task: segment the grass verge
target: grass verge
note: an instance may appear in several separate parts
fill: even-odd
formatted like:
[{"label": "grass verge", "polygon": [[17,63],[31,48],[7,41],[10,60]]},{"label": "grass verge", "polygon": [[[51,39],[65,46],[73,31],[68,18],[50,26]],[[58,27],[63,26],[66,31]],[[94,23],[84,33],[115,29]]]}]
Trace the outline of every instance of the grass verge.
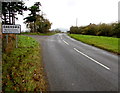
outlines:
[{"label": "grass verge", "polygon": [[32,91],[47,91],[48,86],[47,86],[48,84],[46,80],[46,76],[44,72],[44,69],[42,64],[41,55],[40,56],[41,50],[39,44],[36,40],[30,37],[20,35],[19,37],[18,48],[16,48],[10,53],[9,54],[3,53],[2,69],[3,69],[2,79],[3,87],[2,85],[3,92],[10,91],[10,92],[19,91],[25,92]]},{"label": "grass verge", "polygon": [[37,35],[46,36],[50,36],[56,34],[55,32],[43,33],[33,33],[27,32],[23,32],[20,34],[27,35]]},{"label": "grass verge", "polygon": [[100,36],[95,36],[87,35],[73,34],[68,34],[69,36],[75,39],[85,43],[89,44],[93,46],[95,46],[106,50],[117,54],[120,54],[120,52],[118,48],[118,42],[119,38],[108,37]]}]

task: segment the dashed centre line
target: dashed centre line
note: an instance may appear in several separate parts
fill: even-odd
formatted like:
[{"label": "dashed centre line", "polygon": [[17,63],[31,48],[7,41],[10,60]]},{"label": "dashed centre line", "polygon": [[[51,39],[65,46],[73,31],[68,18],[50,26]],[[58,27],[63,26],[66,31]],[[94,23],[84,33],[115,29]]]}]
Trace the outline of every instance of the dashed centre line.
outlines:
[{"label": "dashed centre line", "polygon": [[63,41],[64,43],[68,45],[70,44],[68,43],[67,43],[64,39]]},{"label": "dashed centre line", "polygon": [[74,48],[75,51],[81,54],[94,62],[107,69],[108,70],[110,70],[110,68],[99,62],[85,54],[79,51],[78,49]]},{"label": "dashed centre line", "polygon": [[69,45],[69,43],[62,39],[61,35],[60,37],[62,41],[63,40],[63,42],[68,45]]},{"label": "dashed centre line", "polygon": [[60,38],[62,39],[61,35]]},{"label": "dashed centre line", "polygon": [[[79,49],[74,48],[75,51],[81,54],[94,62],[108,70],[110,70],[110,68],[99,62],[85,54],[78,50]],[[69,43],[62,39],[61,35],[60,37],[61,39],[65,44],[69,45]]]}]

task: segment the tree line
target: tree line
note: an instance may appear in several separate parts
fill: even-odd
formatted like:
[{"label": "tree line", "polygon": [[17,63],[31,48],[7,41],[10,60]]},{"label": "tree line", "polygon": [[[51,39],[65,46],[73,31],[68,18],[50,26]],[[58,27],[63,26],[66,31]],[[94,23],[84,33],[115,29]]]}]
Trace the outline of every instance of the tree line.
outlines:
[{"label": "tree line", "polygon": [[117,37],[119,38],[120,36],[120,23],[114,23],[108,24],[102,23],[95,25],[97,24],[91,24],[90,22],[90,24],[86,26],[82,26],[78,27],[76,26],[72,26],[70,27],[70,31],[68,31],[68,33],[73,34],[78,34],[89,35],[102,36]]},{"label": "tree line", "polygon": [[[8,2],[7,1],[5,2],[0,2],[1,7],[0,8],[0,13],[1,11],[0,15],[2,19],[2,25],[15,25],[16,23],[17,18],[18,20],[17,15],[24,15],[24,11],[30,11],[30,13],[25,19],[24,17],[25,22],[24,22],[29,29],[30,27],[30,32],[36,32],[45,33],[49,32],[50,27],[51,29],[51,24],[49,20],[45,18],[43,13],[41,13],[42,11],[40,10],[41,4],[40,2],[35,2],[31,7],[27,7],[23,1],[19,0],[16,0],[20,2],[10,2],[12,1]],[[2,47],[3,45],[2,51],[6,52],[10,52],[11,51],[15,48],[15,44],[16,36],[15,34],[2,34]],[[7,38],[8,36],[8,40]],[[9,42],[6,42],[7,41]]]},{"label": "tree line", "polygon": [[41,3],[39,2],[35,2],[34,5],[33,5],[30,7],[25,6],[25,3],[22,1],[18,2],[2,2],[2,24],[11,25],[15,24],[16,19],[18,19],[17,16],[17,14],[22,15],[23,15],[23,12],[26,11],[30,11],[30,15],[29,13],[28,15],[25,19],[24,17],[25,22],[23,23],[25,23],[27,28],[30,28],[30,32],[37,32],[44,33],[49,32],[49,30],[51,27],[51,22],[47,19],[45,18],[43,13],[40,8],[41,7]]},{"label": "tree line", "polygon": [[15,19],[19,19],[16,17],[18,15],[16,14],[23,15],[23,11],[26,11],[27,9],[27,8],[24,4],[26,3],[20,2],[3,2],[1,3],[2,5],[2,24],[11,25],[15,24]]}]

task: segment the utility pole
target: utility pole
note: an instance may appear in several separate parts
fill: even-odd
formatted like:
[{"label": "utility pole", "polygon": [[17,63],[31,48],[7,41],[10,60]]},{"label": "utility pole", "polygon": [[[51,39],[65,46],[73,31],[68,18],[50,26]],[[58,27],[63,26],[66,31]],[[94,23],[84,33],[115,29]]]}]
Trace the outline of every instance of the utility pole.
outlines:
[{"label": "utility pole", "polygon": [[77,28],[78,19],[77,17],[76,20],[76,26]]}]

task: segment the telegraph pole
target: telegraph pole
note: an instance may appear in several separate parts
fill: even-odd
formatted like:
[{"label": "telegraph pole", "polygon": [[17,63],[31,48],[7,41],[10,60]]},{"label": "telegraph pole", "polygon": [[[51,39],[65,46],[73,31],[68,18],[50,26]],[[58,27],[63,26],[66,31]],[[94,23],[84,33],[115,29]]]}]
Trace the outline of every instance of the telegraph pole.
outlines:
[{"label": "telegraph pole", "polygon": [[76,28],[78,23],[78,18],[76,18]]}]

